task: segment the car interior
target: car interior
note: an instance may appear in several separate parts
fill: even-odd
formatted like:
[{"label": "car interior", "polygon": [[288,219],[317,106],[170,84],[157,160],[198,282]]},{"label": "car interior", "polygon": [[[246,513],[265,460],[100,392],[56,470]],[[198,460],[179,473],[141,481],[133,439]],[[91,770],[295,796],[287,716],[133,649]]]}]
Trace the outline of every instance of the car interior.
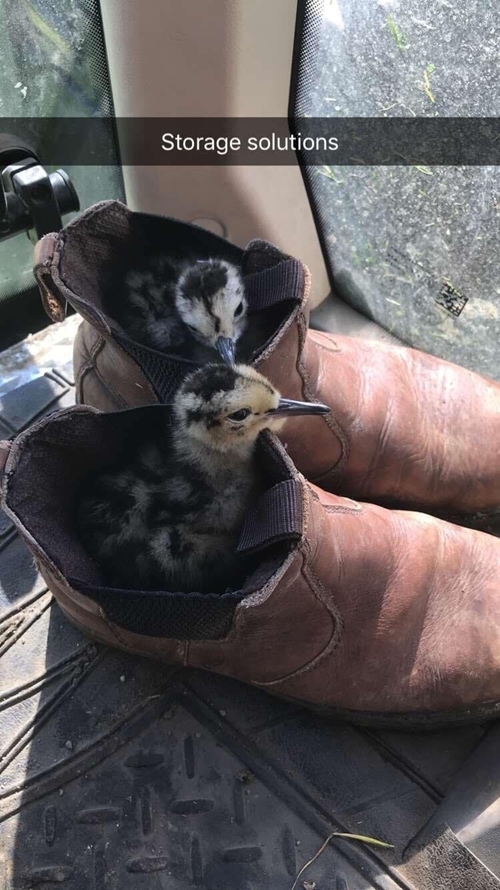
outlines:
[{"label": "car interior", "polygon": [[[272,244],[281,262],[297,260],[309,270],[309,329],[383,348],[413,349],[499,382],[500,285],[495,272],[499,233],[500,175],[495,164],[432,164],[413,158],[378,165],[353,157],[347,165],[294,150],[281,162],[196,158],[170,158],[149,143],[167,131],[226,133],[238,132],[300,131],[300,121],[319,121],[325,133],[346,119],[494,119],[500,104],[498,65],[500,21],[494,0],[459,5],[447,0],[204,0],[0,0],[0,378],[0,450],[54,414],[86,400],[74,382],[73,347],[81,323],[105,315],[99,287],[103,272],[91,256],[98,241],[76,242],[80,216],[103,202],[121,202],[132,211],[200,227],[201,257],[224,240],[225,259],[243,262],[255,239]],[[298,890],[492,890],[500,887],[500,724],[492,718],[429,729],[365,725],[331,717],[266,689],[183,663],[156,662],[89,638],[62,613],[8,509],[0,512],[0,887],[8,890],[64,887],[73,890]],[[49,513],[64,507],[67,526],[73,522],[67,494],[93,458],[93,416],[80,440],[70,423],[37,452],[36,471],[15,496],[37,515],[50,479]],[[65,250],[58,273],[65,288],[51,319],[34,275],[34,248],[59,231]],[[99,261],[125,263],[151,239],[147,221],[125,239],[106,218],[113,250]],[[121,399],[121,418],[109,434],[113,461],[129,433],[131,406]],[[166,241],[181,254],[185,230],[162,219],[157,249]],[[54,515],[43,534],[46,549],[71,548],[71,536],[62,540]],[[272,479],[290,485],[289,454],[273,462]],[[294,546],[292,522],[271,553],[270,563]],[[277,308],[272,323],[285,328],[292,303]],[[129,349],[157,388],[145,358]],[[453,450],[467,433],[461,428],[445,447]],[[69,292],[85,297],[75,311]],[[152,622],[162,625],[155,599]],[[484,409],[478,389],[477,415]]]}]

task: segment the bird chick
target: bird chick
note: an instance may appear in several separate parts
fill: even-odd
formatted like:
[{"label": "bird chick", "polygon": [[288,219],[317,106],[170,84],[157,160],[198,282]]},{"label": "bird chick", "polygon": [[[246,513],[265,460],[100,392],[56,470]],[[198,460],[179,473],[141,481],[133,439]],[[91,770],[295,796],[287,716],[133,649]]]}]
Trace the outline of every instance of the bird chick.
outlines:
[{"label": "bird chick", "polygon": [[109,583],[117,587],[179,591],[222,592],[228,587],[236,589],[242,584],[245,572],[244,560],[235,551],[244,516],[252,502],[262,490],[254,453],[258,435],[264,428],[279,429],[289,414],[322,414],[329,410],[326,406],[283,399],[266,378],[249,366],[207,365],[190,375],[177,391],[172,408],[172,424],[158,428],[157,413],[151,430],[142,429],[139,438],[122,465],[100,476],[88,486],[78,506],[77,518],[82,540],[89,553],[100,565]]},{"label": "bird chick", "polygon": [[234,362],[236,345],[247,324],[247,302],[241,273],[235,265],[224,260],[215,258],[195,261],[180,261],[165,257],[151,258],[146,268],[130,271],[126,277],[124,299],[118,310],[123,328],[136,340],[147,346],[163,351],[177,351],[196,361],[215,361],[213,349],[217,350],[224,361],[230,363]]}]

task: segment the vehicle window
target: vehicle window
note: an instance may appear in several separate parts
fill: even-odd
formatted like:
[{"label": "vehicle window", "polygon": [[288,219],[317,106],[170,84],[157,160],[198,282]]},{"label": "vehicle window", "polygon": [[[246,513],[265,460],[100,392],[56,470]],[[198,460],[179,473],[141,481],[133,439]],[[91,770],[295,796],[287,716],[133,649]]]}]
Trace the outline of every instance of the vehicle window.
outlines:
[{"label": "vehicle window", "polygon": [[[0,117],[5,119],[3,128],[0,119],[0,132],[13,129],[11,118],[16,118],[15,135],[22,137],[37,149],[56,130],[52,119],[62,117],[105,117],[113,115],[113,108],[98,0],[0,0]],[[0,243],[0,309],[22,292],[33,288],[32,263],[33,246],[24,233]],[[82,209],[104,198],[123,198],[122,178],[117,156],[115,165],[101,167],[76,164],[64,167],[77,191]],[[45,156],[39,159],[49,172],[56,169]],[[88,146],[82,145],[82,160],[88,153]]]},{"label": "vehicle window", "polygon": [[[496,265],[499,253],[500,173],[497,167],[419,167],[328,166],[307,168],[306,175],[335,289],[344,300],[408,343],[499,379],[498,344],[500,337],[500,283]],[[493,0],[471,5],[429,0],[329,0],[301,3],[303,17],[299,27],[300,54],[296,92],[292,100],[292,113],[297,116],[324,117],[442,116],[475,117],[500,114],[500,82],[496,73],[500,30],[497,6]]]}]

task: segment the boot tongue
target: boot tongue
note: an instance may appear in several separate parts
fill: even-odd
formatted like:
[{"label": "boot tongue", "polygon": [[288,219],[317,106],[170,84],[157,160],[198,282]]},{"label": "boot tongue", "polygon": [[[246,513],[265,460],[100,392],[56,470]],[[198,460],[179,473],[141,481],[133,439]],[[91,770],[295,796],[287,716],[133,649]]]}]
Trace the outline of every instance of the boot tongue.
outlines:
[{"label": "boot tongue", "polygon": [[259,499],[253,509],[248,512],[241,533],[236,552],[255,552],[276,543],[283,541],[298,541],[303,535],[303,525],[302,488],[298,480],[288,480],[279,483],[267,490]]}]

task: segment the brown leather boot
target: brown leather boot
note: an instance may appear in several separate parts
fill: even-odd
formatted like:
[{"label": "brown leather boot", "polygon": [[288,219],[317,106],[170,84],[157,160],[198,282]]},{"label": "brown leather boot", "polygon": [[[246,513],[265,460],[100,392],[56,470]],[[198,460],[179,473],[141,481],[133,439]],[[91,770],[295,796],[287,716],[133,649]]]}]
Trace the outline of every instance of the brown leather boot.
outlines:
[{"label": "brown leather boot", "polygon": [[149,349],[130,340],[109,314],[110,301],[118,299],[126,263],[153,245],[193,251],[203,256],[217,255],[241,264],[245,278],[253,325],[261,328],[263,341],[253,354],[253,363],[286,397],[321,401],[331,406],[331,416],[296,419],[284,428],[282,438],[300,471],[329,490],[389,505],[404,505],[449,514],[494,514],[500,507],[500,385],[459,367],[409,348],[343,336],[336,337],[308,330],[307,302],[310,278],[305,266],[263,241],[253,241],[244,252],[224,240],[188,224],[130,211],[118,202],[102,202],[67,225],[59,235],[45,236],[37,246],[35,269],[45,306],[53,320],[62,318],[67,300],[85,319],[75,342],[74,358],[78,401],[106,410],[169,401],[181,379],[193,365],[187,361]]},{"label": "brown leather boot", "polygon": [[302,704],[360,723],[436,726],[443,723],[485,719],[500,714],[500,540],[417,513],[392,511],[335,496],[305,482],[274,435],[265,432],[259,441],[259,457],[269,485],[256,507],[246,515],[238,549],[253,554],[253,567],[241,590],[209,594],[116,590],[105,586],[98,567],[84,551],[75,531],[74,495],[89,476],[118,457],[134,424],[145,421],[144,412],[168,412],[166,405],[150,407],[104,415],[80,406],[46,418],[0,450],[4,508],[34,554],[45,579],[68,618],[95,639],[139,655],[224,674]]}]

